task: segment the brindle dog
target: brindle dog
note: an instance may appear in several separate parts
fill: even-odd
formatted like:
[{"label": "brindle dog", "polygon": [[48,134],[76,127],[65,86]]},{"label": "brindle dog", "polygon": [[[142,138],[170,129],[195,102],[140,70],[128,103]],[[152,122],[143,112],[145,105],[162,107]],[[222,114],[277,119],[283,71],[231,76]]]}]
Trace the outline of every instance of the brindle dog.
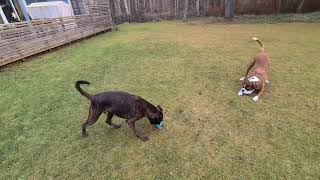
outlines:
[{"label": "brindle dog", "polygon": [[115,115],[121,118],[124,118],[129,126],[139,138],[143,141],[147,141],[149,140],[148,136],[144,135],[142,131],[138,130],[135,125],[135,122],[143,118],[143,117],[147,117],[152,125],[158,126],[162,126],[163,122],[163,116],[162,109],[159,105],[156,107],[144,99],[138,96],[133,95],[128,93],[119,91],[115,91],[103,92],[95,95],[91,95],[81,89],[80,85],[85,84],[89,85],[90,83],[86,81],[77,81],[75,84],[75,88],[84,96],[91,101],[91,105],[89,109],[89,114],[86,122],[82,126],[82,135],[87,136],[86,128],[96,122],[102,113],[107,113],[107,118],[106,123],[107,123],[114,128],[120,128],[121,126],[113,123],[111,118]]}]

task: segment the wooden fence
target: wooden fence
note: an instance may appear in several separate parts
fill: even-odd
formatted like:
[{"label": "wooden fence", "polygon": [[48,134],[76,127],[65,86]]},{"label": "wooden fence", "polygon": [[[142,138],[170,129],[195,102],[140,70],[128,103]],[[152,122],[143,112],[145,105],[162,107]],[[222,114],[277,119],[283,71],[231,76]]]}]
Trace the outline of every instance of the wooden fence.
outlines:
[{"label": "wooden fence", "polygon": [[[127,21],[132,22],[143,22],[158,19],[181,19],[183,16],[187,5],[187,11],[188,17],[201,16],[224,16],[225,10],[225,0],[110,0],[110,5],[111,13],[113,16],[114,23],[117,24]],[[234,0],[234,14],[236,15],[255,14],[253,15],[264,14],[289,13],[299,12],[299,7],[301,8],[301,12],[310,12],[320,10],[320,0]]]},{"label": "wooden fence", "polygon": [[62,45],[97,33],[109,30],[112,28],[112,20],[110,14],[106,13],[93,13],[95,14],[78,15],[76,16],[59,18],[42,20],[35,20],[27,22],[22,22],[7,24],[0,24],[0,66],[22,59],[27,57]]}]

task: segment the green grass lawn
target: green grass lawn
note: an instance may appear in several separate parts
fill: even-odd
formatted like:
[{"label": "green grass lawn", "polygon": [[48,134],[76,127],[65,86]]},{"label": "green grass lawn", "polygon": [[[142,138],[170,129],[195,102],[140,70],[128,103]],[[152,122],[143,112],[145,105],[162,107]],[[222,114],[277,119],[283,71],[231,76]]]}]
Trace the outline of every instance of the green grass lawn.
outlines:
[{"label": "green grass lawn", "polygon": [[[0,123],[0,179],[99,179],[103,178],[124,179],[196,179],[201,178],[274,179],[278,178],[293,179],[320,179],[320,123],[319,119],[320,95],[320,51],[320,23],[246,24],[216,24],[198,23],[162,22],[160,23],[130,24],[119,25],[120,30],[106,33],[34,58],[29,61],[2,69],[0,73]],[[83,88],[92,94],[108,90],[120,90],[139,95],[156,105],[160,104],[164,109],[165,129],[160,131],[153,128],[146,118],[139,121],[137,126],[151,138],[146,144],[137,138],[122,119],[114,118],[114,122],[122,125],[121,129],[113,129],[105,124],[105,115],[101,116],[99,121],[88,129],[89,136],[85,138],[81,137],[81,125],[87,117],[89,102],[74,89],[74,82],[81,79],[90,81],[91,85]],[[258,50],[258,44],[247,41],[253,36],[259,36],[264,42],[271,61],[270,83],[264,96],[256,103],[249,97],[238,97],[237,93],[241,83],[238,79],[244,75],[247,65]]]}]

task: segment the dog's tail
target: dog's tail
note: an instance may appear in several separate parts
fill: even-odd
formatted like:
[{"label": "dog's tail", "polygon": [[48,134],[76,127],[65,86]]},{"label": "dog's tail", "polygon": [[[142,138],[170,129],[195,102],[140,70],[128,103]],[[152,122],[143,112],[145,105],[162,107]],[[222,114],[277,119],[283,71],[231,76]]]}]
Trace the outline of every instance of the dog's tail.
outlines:
[{"label": "dog's tail", "polygon": [[77,81],[75,84],[75,86],[76,90],[80,92],[80,94],[84,96],[90,100],[91,102],[92,98],[92,95],[89,94],[82,89],[81,89],[80,85],[82,84],[86,84],[89,85],[90,83],[86,81]]},{"label": "dog's tail", "polygon": [[252,41],[253,40],[259,43],[260,47],[260,51],[264,52],[264,45],[261,40],[256,37],[252,37]]}]

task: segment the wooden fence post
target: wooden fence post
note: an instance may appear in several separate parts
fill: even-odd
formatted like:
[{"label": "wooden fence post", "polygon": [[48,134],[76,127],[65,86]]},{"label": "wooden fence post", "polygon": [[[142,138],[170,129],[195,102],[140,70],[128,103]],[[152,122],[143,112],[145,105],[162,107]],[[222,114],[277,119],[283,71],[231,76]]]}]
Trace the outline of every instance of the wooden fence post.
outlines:
[{"label": "wooden fence post", "polygon": [[228,20],[232,20],[232,19],[234,15],[234,11],[233,13],[234,9],[234,0],[225,0],[225,19]]},{"label": "wooden fence post", "polygon": [[189,0],[185,0],[185,4],[184,11],[183,21],[187,21],[188,12]]}]

